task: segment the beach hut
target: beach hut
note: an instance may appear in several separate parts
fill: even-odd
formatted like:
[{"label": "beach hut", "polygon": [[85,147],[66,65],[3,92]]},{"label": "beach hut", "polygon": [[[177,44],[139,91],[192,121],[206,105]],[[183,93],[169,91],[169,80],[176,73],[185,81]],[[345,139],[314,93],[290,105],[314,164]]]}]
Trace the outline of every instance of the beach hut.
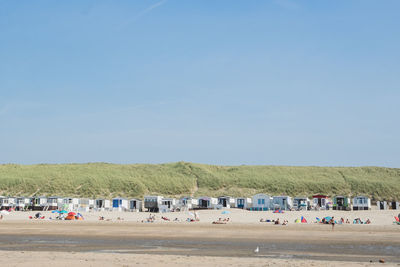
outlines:
[{"label": "beach hut", "polygon": [[37,197],[33,197],[32,200],[31,204],[30,209],[35,210],[44,210],[47,206],[47,197],[43,196],[39,196]]},{"label": "beach hut", "polygon": [[60,204],[59,209],[67,210],[68,211],[76,211],[78,210],[80,205],[79,202],[79,198],[64,198],[62,204]]},{"label": "beach hut", "polygon": [[16,210],[20,210],[19,211],[23,210],[28,209],[31,204],[32,199],[28,197],[18,197],[16,200]]},{"label": "beach hut", "polygon": [[216,198],[203,196],[198,198],[198,208],[201,209],[212,209],[217,207],[218,203],[218,199]]},{"label": "beach hut", "polygon": [[388,203],[389,208],[393,210],[396,210],[400,209],[400,202],[392,201]]},{"label": "beach hut", "polygon": [[169,212],[174,211],[177,206],[177,200],[174,198],[162,198],[161,203],[161,205],[159,207],[159,211],[164,213],[165,212]]},{"label": "beach hut", "polygon": [[235,207],[241,209],[248,209],[252,207],[252,199],[250,198],[242,197],[238,197],[240,198],[236,198],[235,203],[236,201],[235,206]]},{"label": "beach hut", "polygon": [[142,211],[142,201],[138,199],[129,199],[129,209],[130,211],[134,211],[137,212]]},{"label": "beach hut", "polygon": [[333,210],[351,210],[351,202],[349,197],[343,196],[335,196],[333,199]]},{"label": "beach hut", "polygon": [[222,196],[218,197],[218,208],[231,208],[235,207],[235,199],[233,197],[227,196]]},{"label": "beach hut", "polygon": [[273,196],[272,201],[274,210],[289,210],[292,208],[293,204],[291,197],[287,196]]},{"label": "beach hut", "polygon": [[3,210],[7,210],[11,208],[15,208],[16,206],[16,198],[14,197],[1,197],[0,200],[0,205],[1,205],[0,209]]},{"label": "beach hut", "polygon": [[112,199],[112,206],[113,210],[122,211],[126,211],[128,208],[128,200],[124,198],[118,197]]},{"label": "beach hut", "polygon": [[378,210],[387,210],[388,208],[387,202],[385,201],[377,201],[376,203]]},{"label": "beach hut", "polygon": [[87,198],[81,198],[80,197],[79,202],[78,210],[82,212],[87,212],[93,209],[94,209],[95,205],[95,200]]},{"label": "beach hut", "polygon": [[313,208],[316,209],[320,209],[324,210],[325,209],[329,209],[329,200],[328,196],[320,194],[318,194],[313,196]]},{"label": "beach hut", "polygon": [[310,210],[311,206],[310,201],[310,199],[306,197],[295,197],[293,200],[293,208],[296,210]]},{"label": "beach hut", "polygon": [[357,196],[353,198],[353,210],[370,210],[371,208],[371,202],[370,198],[369,198],[365,196]]},{"label": "beach hut", "polygon": [[146,208],[148,212],[159,212],[160,206],[162,205],[162,201],[163,197],[161,196],[145,196],[144,199],[144,204],[145,210]]},{"label": "beach hut", "polygon": [[271,197],[265,194],[260,193],[253,196],[252,202],[252,206],[251,210],[260,211],[266,211],[272,209],[273,206]]},{"label": "beach hut", "polygon": [[110,210],[111,206],[110,200],[106,199],[96,199],[95,201],[94,208],[98,211]]},{"label": "beach hut", "polygon": [[53,197],[48,197],[47,200],[46,204],[44,209],[47,210],[57,210],[63,204],[64,198],[56,196],[51,196]]},{"label": "beach hut", "polygon": [[181,211],[187,210],[191,210],[197,208],[199,203],[198,199],[190,197],[183,197],[179,200],[178,204],[178,208],[179,207]]}]

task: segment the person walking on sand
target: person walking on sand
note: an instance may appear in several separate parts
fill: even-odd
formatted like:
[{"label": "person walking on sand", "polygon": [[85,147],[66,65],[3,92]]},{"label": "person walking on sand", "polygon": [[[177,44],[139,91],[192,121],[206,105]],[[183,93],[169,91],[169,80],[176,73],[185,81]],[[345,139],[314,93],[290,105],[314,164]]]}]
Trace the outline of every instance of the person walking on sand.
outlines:
[{"label": "person walking on sand", "polygon": [[332,232],[334,230],[335,222],[334,218],[333,216],[329,222],[331,225],[332,223]]}]

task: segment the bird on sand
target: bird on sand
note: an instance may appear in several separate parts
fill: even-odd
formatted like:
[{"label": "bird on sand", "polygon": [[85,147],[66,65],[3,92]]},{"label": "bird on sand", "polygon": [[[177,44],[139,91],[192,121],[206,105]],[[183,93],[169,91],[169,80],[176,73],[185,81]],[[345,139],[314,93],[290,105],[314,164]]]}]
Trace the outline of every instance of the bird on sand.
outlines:
[{"label": "bird on sand", "polygon": [[259,253],[259,247],[257,245],[257,247],[254,251],[254,253]]}]

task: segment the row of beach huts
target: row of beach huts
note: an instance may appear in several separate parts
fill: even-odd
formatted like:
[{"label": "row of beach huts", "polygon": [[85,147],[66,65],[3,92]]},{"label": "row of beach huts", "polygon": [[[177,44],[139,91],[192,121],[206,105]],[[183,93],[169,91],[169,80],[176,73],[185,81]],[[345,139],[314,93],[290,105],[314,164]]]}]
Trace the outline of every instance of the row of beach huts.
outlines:
[{"label": "row of beach huts", "polygon": [[[308,197],[272,196],[260,193],[255,195],[251,198],[247,197],[238,197],[236,198],[228,196],[212,197],[183,197],[178,199],[159,196],[145,196],[143,200],[139,199],[130,199],[118,197],[111,199],[68,198],[55,196],[53,197],[40,196],[36,197],[4,197],[0,196],[0,209],[29,210],[48,210],[87,211],[136,211],[163,212],[180,211],[198,209],[211,209],[234,208],[256,211],[281,210],[324,210],[328,209],[339,210],[371,210],[371,198],[364,196],[357,196],[351,199],[346,196],[335,196],[331,198],[326,195],[320,194],[314,195],[310,200]],[[400,209],[400,202],[392,201],[376,201],[376,208],[381,210],[392,209]]]}]

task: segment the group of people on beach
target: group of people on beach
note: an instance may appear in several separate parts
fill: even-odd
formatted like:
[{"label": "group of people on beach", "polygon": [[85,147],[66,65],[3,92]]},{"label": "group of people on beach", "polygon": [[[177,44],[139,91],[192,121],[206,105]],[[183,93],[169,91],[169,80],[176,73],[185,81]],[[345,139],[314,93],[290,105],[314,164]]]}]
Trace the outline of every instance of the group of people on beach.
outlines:
[{"label": "group of people on beach", "polygon": [[228,224],[226,223],[230,222],[230,218],[223,218],[225,219],[220,218],[216,221],[213,221],[212,224]]}]

